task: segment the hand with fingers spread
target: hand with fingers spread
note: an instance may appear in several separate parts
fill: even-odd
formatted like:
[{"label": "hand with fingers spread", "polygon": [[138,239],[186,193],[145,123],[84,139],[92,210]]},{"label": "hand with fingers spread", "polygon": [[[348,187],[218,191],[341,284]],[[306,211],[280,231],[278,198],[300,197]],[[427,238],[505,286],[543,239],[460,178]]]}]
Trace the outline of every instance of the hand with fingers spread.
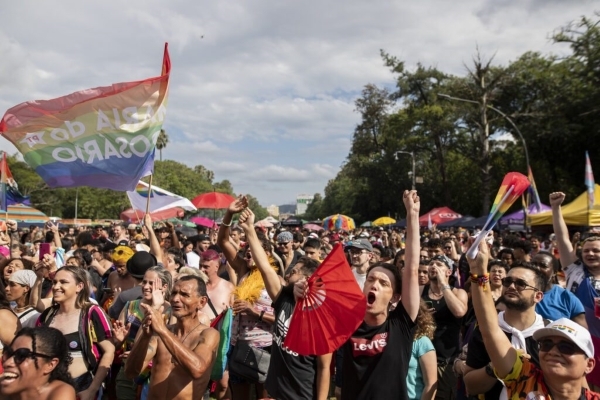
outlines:
[{"label": "hand with fingers spread", "polygon": [[117,342],[121,343],[124,342],[128,335],[131,327],[131,325],[129,322],[126,326],[121,320],[116,320],[113,324],[113,336]]},{"label": "hand with fingers spread", "polygon": [[157,276],[152,283],[152,307],[156,310],[161,309],[165,302],[164,294],[162,289],[163,285],[162,280]]}]

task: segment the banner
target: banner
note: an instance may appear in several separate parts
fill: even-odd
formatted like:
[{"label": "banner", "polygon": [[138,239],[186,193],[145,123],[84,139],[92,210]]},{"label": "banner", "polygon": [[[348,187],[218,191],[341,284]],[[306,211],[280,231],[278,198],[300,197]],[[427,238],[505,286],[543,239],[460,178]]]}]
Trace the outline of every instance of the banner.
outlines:
[{"label": "banner", "polygon": [[[152,186],[150,195],[149,212],[151,213],[168,209],[175,207],[179,207],[188,210],[196,210],[196,207],[187,198],[177,195],[155,186]],[[134,191],[126,191],[133,208],[145,212],[149,194],[148,193],[149,185],[141,180]]]},{"label": "banner", "polygon": [[170,61],[167,44],[165,44],[162,72],[160,76],[139,81],[121,83],[80,91],[56,99],[25,102],[8,110],[0,122],[0,133],[17,147],[26,161],[50,187],[68,187],[87,186],[125,191],[134,190],[140,178],[152,172],[156,141],[162,127],[166,112]]}]

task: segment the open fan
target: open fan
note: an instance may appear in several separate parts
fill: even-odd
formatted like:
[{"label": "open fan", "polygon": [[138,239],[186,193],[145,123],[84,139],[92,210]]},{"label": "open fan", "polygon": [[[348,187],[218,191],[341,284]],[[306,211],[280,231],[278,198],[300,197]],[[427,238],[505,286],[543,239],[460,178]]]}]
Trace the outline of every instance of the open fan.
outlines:
[{"label": "open fan", "polygon": [[307,293],[304,299],[297,302],[284,343],[287,348],[301,355],[321,355],[333,352],[343,344],[358,327],[364,318],[366,307],[366,300],[359,286],[345,257],[341,244],[337,244],[323,262],[307,281],[308,285]]},{"label": "open fan", "polygon": [[493,228],[497,222],[517,199],[530,187],[530,181],[526,176],[517,172],[510,172],[505,175],[493,204],[487,220],[483,228],[472,245],[467,252],[467,256],[474,259],[477,254],[479,244]]}]

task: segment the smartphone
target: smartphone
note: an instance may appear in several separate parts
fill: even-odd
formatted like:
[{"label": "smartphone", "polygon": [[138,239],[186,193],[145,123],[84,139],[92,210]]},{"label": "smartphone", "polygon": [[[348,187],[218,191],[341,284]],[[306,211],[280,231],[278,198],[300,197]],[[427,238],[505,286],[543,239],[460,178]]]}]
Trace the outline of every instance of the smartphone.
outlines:
[{"label": "smartphone", "polygon": [[40,261],[44,259],[44,255],[49,254],[51,254],[50,245],[50,243],[42,243],[40,244],[39,253],[39,259]]},{"label": "smartphone", "polygon": [[424,301],[428,309],[434,308],[433,307],[433,302],[431,301]]},{"label": "smartphone", "polygon": [[113,290],[110,288],[102,288],[102,290],[104,293],[111,294],[113,293]]}]

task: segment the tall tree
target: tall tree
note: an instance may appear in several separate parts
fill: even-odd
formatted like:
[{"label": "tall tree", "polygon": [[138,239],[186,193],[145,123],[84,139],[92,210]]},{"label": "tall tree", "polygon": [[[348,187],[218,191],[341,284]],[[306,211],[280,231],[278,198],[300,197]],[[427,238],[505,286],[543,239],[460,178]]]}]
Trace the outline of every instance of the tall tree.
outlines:
[{"label": "tall tree", "polygon": [[157,138],[156,147],[159,151],[160,159],[161,162],[163,159],[162,154],[162,150],[166,147],[169,142],[169,138],[168,135],[164,129],[161,129],[159,134]]}]

